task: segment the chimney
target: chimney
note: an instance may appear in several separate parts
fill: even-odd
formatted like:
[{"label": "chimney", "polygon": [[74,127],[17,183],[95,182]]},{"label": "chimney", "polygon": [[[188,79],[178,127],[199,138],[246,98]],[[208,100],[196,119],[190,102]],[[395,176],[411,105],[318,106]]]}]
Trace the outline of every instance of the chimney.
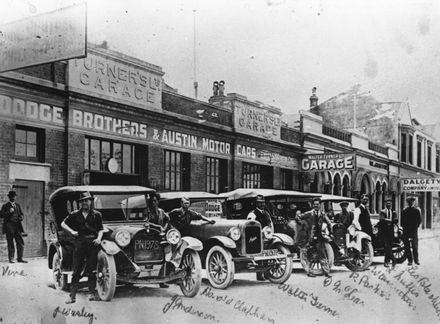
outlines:
[{"label": "chimney", "polygon": [[313,87],[312,90],[312,94],[309,99],[310,101],[310,107],[311,109],[317,106],[318,106],[318,97],[316,96],[316,92],[317,88],[315,87]]}]

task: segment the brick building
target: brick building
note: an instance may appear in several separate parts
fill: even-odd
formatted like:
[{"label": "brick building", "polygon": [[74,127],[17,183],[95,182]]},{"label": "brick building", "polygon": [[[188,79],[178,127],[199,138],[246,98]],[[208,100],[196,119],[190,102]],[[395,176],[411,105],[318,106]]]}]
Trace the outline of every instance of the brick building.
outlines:
[{"label": "brick building", "polygon": [[[210,104],[179,95],[176,90],[165,84],[161,67],[109,50],[89,45],[87,58],[49,64],[0,74],[0,125],[1,133],[0,178],[0,202],[5,203],[7,191],[13,188],[18,192],[18,201],[23,206],[25,215],[24,227],[28,235],[25,239],[25,256],[37,256],[46,254],[46,243],[51,237],[48,197],[56,189],[65,185],[96,184],[138,184],[154,188],[161,192],[183,190],[222,192],[242,187],[298,189],[299,160],[302,153],[299,132],[282,124],[278,108],[247,100],[244,96],[215,91]],[[6,256],[6,236],[0,235],[0,256]]]}]

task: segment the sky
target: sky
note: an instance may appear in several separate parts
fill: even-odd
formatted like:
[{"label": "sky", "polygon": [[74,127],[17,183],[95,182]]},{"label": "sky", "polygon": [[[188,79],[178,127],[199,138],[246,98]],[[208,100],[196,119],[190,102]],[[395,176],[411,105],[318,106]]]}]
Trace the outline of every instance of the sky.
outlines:
[{"label": "sky", "polygon": [[[251,100],[257,100],[280,108],[285,113],[296,113],[300,109],[307,109],[312,88],[316,86],[320,103],[346,90],[359,83],[380,101],[408,101],[413,117],[424,123],[440,122],[440,1],[436,0],[249,0],[147,0],[87,0],[87,19],[88,41],[99,44],[106,40],[110,48],[160,66],[165,73],[164,81],[185,96],[194,97],[194,14],[196,42],[196,76],[199,86],[198,100],[207,101],[212,94],[212,82],[224,80],[226,93],[239,93]],[[82,2],[70,0],[1,0],[0,24]]]}]

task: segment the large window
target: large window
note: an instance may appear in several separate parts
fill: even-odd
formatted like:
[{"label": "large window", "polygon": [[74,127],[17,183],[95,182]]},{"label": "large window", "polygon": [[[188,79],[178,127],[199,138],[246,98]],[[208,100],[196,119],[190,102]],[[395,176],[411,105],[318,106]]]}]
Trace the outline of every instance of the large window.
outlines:
[{"label": "large window", "polygon": [[432,168],[432,146],[430,145],[428,145],[427,150],[427,166],[428,170],[431,170]]},{"label": "large window", "polygon": [[418,167],[422,167],[422,142],[418,140],[417,143],[417,165]]},{"label": "large window", "polygon": [[112,141],[103,140],[91,138],[85,138],[85,152],[84,167],[86,170],[99,171],[108,171],[107,163],[110,158],[114,158],[118,163],[118,167],[116,173],[123,173],[132,174],[137,172],[135,160],[135,145]]},{"label": "large window", "polygon": [[15,158],[22,159],[31,161],[44,162],[44,135],[43,131],[39,129],[19,126],[16,126],[15,133]]},{"label": "large window", "polygon": [[216,193],[223,192],[227,183],[226,178],[227,180],[227,162],[226,160],[208,157],[206,159],[206,191],[212,193]]},{"label": "large window", "polygon": [[293,188],[293,171],[288,169],[281,169],[281,189],[284,190],[292,190]]},{"label": "large window", "polygon": [[261,188],[262,176],[262,169],[261,165],[252,164],[248,163],[243,163],[243,170],[242,187],[245,188]]},{"label": "large window", "polygon": [[407,162],[407,141],[406,143],[407,135],[404,133],[402,133],[401,136],[401,151],[400,149],[401,155],[401,161],[403,162]]},{"label": "large window", "polygon": [[190,171],[190,155],[186,153],[164,150],[164,176],[165,180],[164,187],[165,190],[173,191],[190,190],[190,177],[189,179]]},{"label": "large window", "polygon": [[408,162],[411,164],[413,164],[413,136],[409,134],[408,135]]}]

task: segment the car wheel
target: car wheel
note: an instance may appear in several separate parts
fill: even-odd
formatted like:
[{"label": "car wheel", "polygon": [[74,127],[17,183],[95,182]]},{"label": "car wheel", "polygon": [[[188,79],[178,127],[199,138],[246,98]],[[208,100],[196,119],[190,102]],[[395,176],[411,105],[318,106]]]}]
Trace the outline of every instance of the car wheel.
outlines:
[{"label": "car wheel", "polygon": [[209,251],[206,260],[206,267],[207,275],[211,285],[215,288],[220,289],[224,289],[228,287],[232,282],[234,278],[235,270],[235,266],[232,257],[231,253],[227,250],[220,246],[213,246]]},{"label": "car wheel", "polygon": [[361,253],[357,252],[351,255],[348,255],[348,259],[345,264],[348,269],[352,271],[361,271],[365,270],[372,264],[374,255],[373,248],[371,241],[366,239],[362,239],[361,243],[362,249]]},{"label": "car wheel", "polygon": [[116,275],[117,277],[115,261],[113,256],[107,254],[101,250],[98,254],[97,261],[97,291],[99,296],[101,300],[106,301],[111,300],[114,295],[116,287]]},{"label": "car wheel", "polygon": [[[323,270],[319,261],[318,256],[316,252],[311,253],[306,249],[300,248],[300,261],[302,265],[305,270],[310,269],[310,272],[315,275],[319,275],[323,274]],[[325,251],[330,270],[333,265],[334,259],[334,253],[329,243],[326,242],[324,243]]]},{"label": "car wheel", "polygon": [[65,290],[67,290],[68,286],[68,278],[67,274],[63,274],[62,272],[61,263],[61,257],[59,252],[57,251],[54,255],[52,261],[52,270],[53,278],[56,289]]},{"label": "car wheel", "polygon": [[393,251],[392,252],[396,262],[397,263],[399,264],[404,262],[407,258],[405,253],[404,244],[402,240],[399,241],[399,246],[393,247]]},{"label": "car wheel", "polygon": [[186,270],[186,275],[179,284],[181,290],[184,295],[188,297],[194,297],[198,292],[200,288],[201,284],[201,276],[202,269],[200,257],[196,251],[192,250],[186,250],[182,258],[180,268]]},{"label": "car wheel", "polygon": [[[265,273],[265,277],[270,281],[278,284],[283,283],[288,280],[292,272],[293,265],[293,261],[291,257],[284,257],[277,259],[272,260],[268,261],[272,264],[272,267]],[[278,245],[274,248],[278,249],[278,255],[287,255],[291,252],[287,248],[281,245]]]}]

